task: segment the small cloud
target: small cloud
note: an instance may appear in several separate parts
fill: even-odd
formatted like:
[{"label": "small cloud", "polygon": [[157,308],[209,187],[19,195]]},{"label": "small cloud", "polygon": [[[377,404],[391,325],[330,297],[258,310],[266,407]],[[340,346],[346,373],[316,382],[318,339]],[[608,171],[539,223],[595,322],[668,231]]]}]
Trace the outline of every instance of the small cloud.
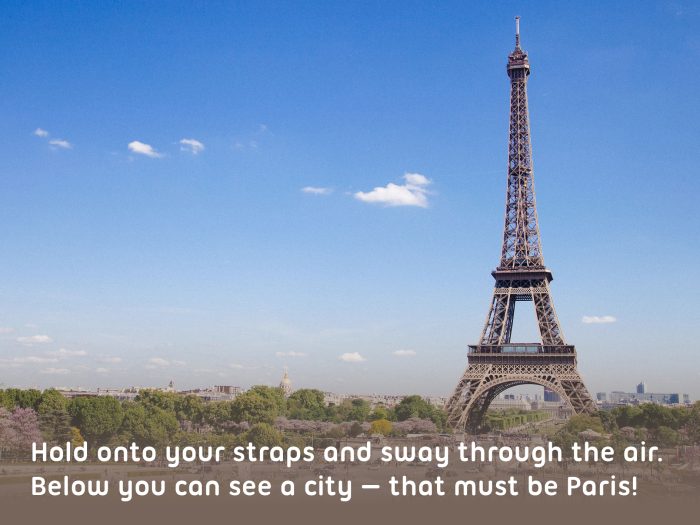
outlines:
[{"label": "small cloud", "polygon": [[151,145],[143,143],[139,141],[133,141],[128,144],[128,149],[132,152],[138,154],[144,155],[151,158],[160,158],[164,155],[155,150]]},{"label": "small cloud", "polygon": [[71,149],[73,148],[72,144],[68,141],[63,139],[51,139],[53,140],[49,140],[49,145],[50,145],[56,148],[67,149]]},{"label": "small cloud", "polygon": [[148,360],[148,364],[150,368],[159,367],[166,367],[170,365],[170,362],[165,359],[159,357],[155,357]]},{"label": "small cloud", "polygon": [[104,357],[99,359],[100,362],[104,363],[113,364],[117,364],[122,362],[122,358],[118,357]]},{"label": "small cloud", "polygon": [[343,353],[340,357],[339,355],[339,360],[346,362],[353,363],[362,362],[367,360],[357,352],[353,352],[351,353]]},{"label": "small cloud", "polygon": [[254,370],[260,367],[255,366],[248,366],[237,363],[231,363],[230,365],[229,363],[229,368],[237,370]]},{"label": "small cloud", "polygon": [[39,137],[44,138],[49,136],[49,132],[41,128],[37,128],[33,133],[35,136]]},{"label": "small cloud", "polygon": [[62,375],[69,374],[70,370],[66,368],[55,368],[51,367],[49,368],[43,369],[39,372],[43,374],[54,375]]},{"label": "small cloud", "polygon": [[203,151],[205,147],[203,143],[195,139],[190,139],[184,138],[179,141],[181,147],[181,151],[185,151],[190,153],[196,155]]},{"label": "small cloud", "polygon": [[186,362],[184,361],[179,360],[175,360],[171,363],[175,366],[179,366],[181,367],[186,365]]},{"label": "small cloud", "polygon": [[64,348],[60,348],[59,350],[49,352],[47,354],[62,357],[77,357],[86,356],[87,352],[83,350],[69,350]]},{"label": "small cloud", "polygon": [[269,130],[268,126],[265,124],[259,124],[258,129],[258,133],[261,134],[267,133]]},{"label": "small cloud", "polygon": [[291,352],[276,352],[276,357],[306,357],[308,354],[301,352],[289,351]]},{"label": "small cloud", "polygon": [[613,316],[608,315],[604,316],[583,316],[581,321],[585,324],[607,324],[614,323],[618,320]]},{"label": "small cloud", "polygon": [[424,208],[428,207],[427,188],[432,181],[423,175],[416,173],[406,173],[403,177],[405,183],[401,185],[390,183],[383,187],[375,187],[372,191],[366,192],[356,192],[353,196],[358,200],[369,203],[377,203],[392,207],[399,206],[415,206]]},{"label": "small cloud", "polygon": [[315,195],[327,195],[334,191],[330,188],[322,187],[306,186],[300,190],[304,193]]},{"label": "small cloud", "polygon": [[399,357],[411,357],[416,355],[416,352],[412,350],[398,350],[393,352],[393,355]]},{"label": "small cloud", "polygon": [[100,367],[96,369],[95,368],[95,372],[101,374],[108,373],[109,371],[109,369],[102,367]]},{"label": "small cloud", "polygon": [[54,358],[35,356],[28,356],[24,357],[17,357],[13,359],[14,362],[19,363],[41,364],[50,363],[54,363],[58,361],[58,358]]},{"label": "small cloud", "polygon": [[14,332],[14,329],[11,327],[0,327],[0,334],[9,334]]},{"label": "small cloud", "polygon": [[17,338],[17,341],[22,344],[26,345],[41,344],[50,343],[53,341],[52,338],[46,335],[35,335],[33,336],[22,336]]}]

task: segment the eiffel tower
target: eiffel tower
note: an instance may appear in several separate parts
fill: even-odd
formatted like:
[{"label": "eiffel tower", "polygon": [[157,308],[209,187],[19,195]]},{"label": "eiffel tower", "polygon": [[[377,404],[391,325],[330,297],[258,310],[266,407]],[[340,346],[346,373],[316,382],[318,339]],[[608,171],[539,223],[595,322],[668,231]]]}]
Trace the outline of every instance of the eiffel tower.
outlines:
[{"label": "eiffel tower", "polygon": [[[575,346],[566,344],[550,293],[551,271],[544,266],[536,208],[527,95],[526,87],[530,69],[527,53],[520,48],[519,17],[516,17],[515,50],[508,56],[507,71],[511,84],[507,190],[504,233],[500,264],[492,274],[496,282],[490,309],[478,345],[469,345],[468,366],[447,405],[448,423],[454,428],[476,433],[480,431],[483,417],[493,399],[508,388],[523,384],[541,385],[557,393],[575,413],[592,413],[597,409],[578,372]],[[533,301],[542,343],[511,343],[511,337],[515,308],[517,301]]]}]

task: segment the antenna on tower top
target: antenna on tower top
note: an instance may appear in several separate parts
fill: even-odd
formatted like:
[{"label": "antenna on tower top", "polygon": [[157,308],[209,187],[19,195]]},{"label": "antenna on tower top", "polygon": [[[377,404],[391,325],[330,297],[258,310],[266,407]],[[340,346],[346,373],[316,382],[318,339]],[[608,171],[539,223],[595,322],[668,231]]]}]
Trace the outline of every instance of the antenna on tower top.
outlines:
[{"label": "antenna on tower top", "polygon": [[516,38],[515,43],[516,49],[520,49],[520,32],[519,28],[520,20],[520,16],[516,16],[515,18],[516,26]]}]

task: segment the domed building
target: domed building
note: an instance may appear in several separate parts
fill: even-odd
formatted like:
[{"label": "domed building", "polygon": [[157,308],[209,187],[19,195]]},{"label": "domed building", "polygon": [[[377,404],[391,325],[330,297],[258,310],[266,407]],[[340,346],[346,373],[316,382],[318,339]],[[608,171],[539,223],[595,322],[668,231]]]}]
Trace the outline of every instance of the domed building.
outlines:
[{"label": "domed building", "polygon": [[279,386],[282,390],[285,396],[288,397],[292,392],[292,384],[288,374],[287,366],[284,369],[284,374]]}]

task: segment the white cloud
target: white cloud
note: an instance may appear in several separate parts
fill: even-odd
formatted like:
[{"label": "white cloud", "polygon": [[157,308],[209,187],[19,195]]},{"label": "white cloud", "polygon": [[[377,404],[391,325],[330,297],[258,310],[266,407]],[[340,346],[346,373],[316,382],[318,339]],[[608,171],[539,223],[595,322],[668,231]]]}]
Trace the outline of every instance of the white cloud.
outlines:
[{"label": "white cloud", "polygon": [[104,357],[98,360],[101,361],[99,362],[113,364],[117,364],[122,362],[122,358],[118,357]]},{"label": "white cloud", "polygon": [[33,133],[35,136],[44,138],[49,136],[49,132],[41,128],[37,128]]},{"label": "white cloud", "polygon": [[184,361],[179,360],[175,360],[171,363],[175,366],[179,366],[181,367],[186,365],[186,362]]},{"label": "white cloud", "polygon": [[55,368],[51,367],[49,368],[43,369],[39,372],[43,374],[56,375],[64,375],[70,373],[70,370],[66,368]]},{"label": "white cloud", "polygon": [[17,338],[17,341],[22,344],[26,345],[41,344],[50,343],[53,341],[52,338],[46,335],[35,335],[33,336],[22,336]]},{"label": "white cloud", "polygon": [[28,356],[24,357],[16,357],[12,360],[17,363],[29,363],[33,364],[54,363],[58,361],[58,358],[53,358],[36,356]]},{"label": "white cloud", "polygon": [[143,143],[139,141],[133,141],[128,144],[128,149],[134,153],[143,155],[147,156],[151,158],[160,158],[164,155],[155,150],[151,145]]},{"label": "white cloud", "polygon": [[260,367],[256,366],[248,366],[237,363],[231,363],[230,365],[229,363],[229,368],[237,370],[254,370]]},{"label": "white cloud", "polygon": [[15,330],[11,327],[0,327],[0,334],[7,334],[15,332],[13,331]]},{"label": "white cloud", "polygon": [[53,140],[49,140],[49,144],[57,148],[68,149],[72,149],[72,145],[69,141],[62,139],[51,139]]},{"label": "white cloud", "polygon": [[157,367],[166,367],[170,365],[170,362],[163,358],[157,357],[153,357],[148,360],[148,364],[150,368]]},{"label": "white cloud", "polygon": [[322,187],[306,186],[300,190],[304,193],[315,195],[327,195],[334,191],[330,188]]},{"label": "white cloud", "polygon": [[205,147],[203,143],[195,139],[190,139],[184,138],[179,141],[181,147],[181,151],[185,151],[190,153],[196,155],[203,151]]},{"label": "white cloud", "polygon": [[61,357],[75,357],[86,356],[87,352],[83,350],[69,350],[64,348],[60,348],[59,350],[48,352],[49,355],[53,355]]},{"label": "white cloud", "polygon": [[289,352],[276,352],[276,357],[306,357],[307,355],[306,353],[300,352],[291,351]]},{"label": "white cloud", "polygon": [[360,353],[356,352],[350,353],[343,353],[340,357],[339,355],[339,360],[346,362],[354,363],[366,361],[366,359]]},{"label": "white cloud", "polygon": [[236,140],[233,145],[233,149],[241,151],[246,150],[257,150],[259,143],[255,140],[250,140],[246,141],[246,140],[240,141],[242,140]]},{"label": "white cloud", "polygon": [[110,372],[109,371],[109,369],[102,367],[100,367],[96,369],[95,372],[98,373],[102,374]]},{"label": "white cloud", "polygon": [[618,320],[614,316],[607,315],[603,316],[583,316],[581,321],[585,324],[605,324],[614,323]]},{"label": "white cloud", "polygon": [[412,350],[398,350],[393,352],[393,355],[399,357],[411,357],[416,355],[416,352]]},{"label": "white cloud", "polygon": [[357,199],[364,202],[382,204],[386,206],[416,206],[424,208],[428,206],[428,196],[427,186],[433,182],[421,174],[415,173],[406,173],[403,177],[405,182],[402,186],[394,183],[389,183],[384,187],[375,187],[372,191],[366,192],[356,192],[353,196]]}]

